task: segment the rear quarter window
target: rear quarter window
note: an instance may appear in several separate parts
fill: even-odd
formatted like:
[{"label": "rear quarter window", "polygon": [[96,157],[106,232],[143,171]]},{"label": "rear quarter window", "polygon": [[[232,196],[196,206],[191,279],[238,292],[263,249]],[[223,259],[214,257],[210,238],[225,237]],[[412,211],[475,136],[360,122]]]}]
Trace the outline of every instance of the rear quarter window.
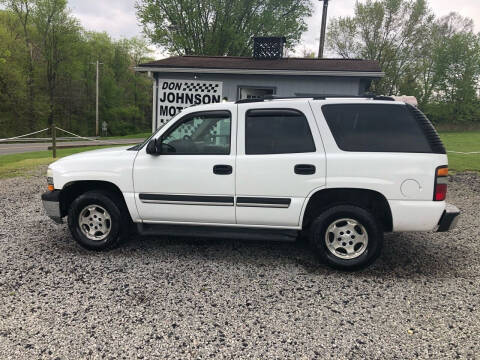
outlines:
[{"label": "rear quarter window", "polygon": [[397,152],[420,153],[432,153],[432,148],[423,130],[419,125],[417,120],[406,105],[394,104],[333,104],[322,106],[322,110],[328,125],[339,148],[345,151],[370,152]]}]

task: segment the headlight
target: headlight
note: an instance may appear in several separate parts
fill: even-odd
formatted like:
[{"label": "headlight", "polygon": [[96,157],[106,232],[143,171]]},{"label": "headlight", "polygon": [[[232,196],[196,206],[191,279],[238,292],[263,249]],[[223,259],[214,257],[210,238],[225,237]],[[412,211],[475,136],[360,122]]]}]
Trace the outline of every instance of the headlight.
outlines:
[{"label": "headlight", "polygon": [[53,171],[51,168],[48,168],[47,171],[47,184],[49,192],[54,190]]}]

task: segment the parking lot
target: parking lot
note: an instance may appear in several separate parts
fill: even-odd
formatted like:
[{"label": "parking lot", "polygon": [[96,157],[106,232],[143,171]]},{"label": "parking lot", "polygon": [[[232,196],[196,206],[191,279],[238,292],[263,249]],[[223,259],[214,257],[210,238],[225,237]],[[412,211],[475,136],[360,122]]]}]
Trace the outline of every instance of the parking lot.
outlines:
[{"label": "parking lot", "polygon": [[473,174],[451,175],[449,186],[449,200],[461,209],[462,215],[457,229],[449,233],[423,233],[387,234],[383,254],[373,266],[361,272],[347,273],[332,270],[320,264],[304,244],[179,238],[134,238],[119,249],[106,253],[89,252],[78,247],[71,238],[66,225],[56,225],[44,215],[40,197],[46,186],[42,169],[29,177],[0,180],[0,358],[168,358],[185,359],[212,358],[371,359],[450,358],[473,359],[480,357],[480,176]]}]

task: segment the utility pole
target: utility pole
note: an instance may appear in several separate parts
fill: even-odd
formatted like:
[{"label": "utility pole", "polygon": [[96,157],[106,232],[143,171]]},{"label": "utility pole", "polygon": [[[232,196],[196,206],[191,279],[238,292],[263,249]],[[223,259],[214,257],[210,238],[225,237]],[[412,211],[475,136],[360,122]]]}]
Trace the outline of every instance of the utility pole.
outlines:
[{"label": "utility pole", "polygon": [[318,58],[323,58],[324,46],[325,40],[326,24],[327,16],[328,4],[329,0],[321,0],[319,1],[323,1],[323,6],[322,19],[320,37],[320,42],[319,47]]},{"label": "utility pole", "polygon": [[100,63],[97,59],[96,63],[92,63],[92,64],[96,64],[96,135],[98,138],[99,134],[99,65],[101,65],[104,63]]},{"label": "utility pole", "polygon": [[96,135],[98,138],[99,134],[99,62],[97,59],[96,64]]}]

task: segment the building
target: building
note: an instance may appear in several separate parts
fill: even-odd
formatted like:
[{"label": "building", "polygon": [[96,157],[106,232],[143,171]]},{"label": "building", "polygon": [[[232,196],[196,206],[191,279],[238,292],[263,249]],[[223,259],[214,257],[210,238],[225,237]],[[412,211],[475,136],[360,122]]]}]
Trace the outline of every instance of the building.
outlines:
[{"label": "building", "polygon": [[377,61],[349,59],[281,58],[196,56],[176,56],[136,66],[136,71],[149,73],[154,80],[152,130],[154,131],[184,108],[194,105],[261,97],[274,95],[281,97],[296,96],[349,95],[356,96],[364,94],[369,88],[372,81],[384,76]]}]

